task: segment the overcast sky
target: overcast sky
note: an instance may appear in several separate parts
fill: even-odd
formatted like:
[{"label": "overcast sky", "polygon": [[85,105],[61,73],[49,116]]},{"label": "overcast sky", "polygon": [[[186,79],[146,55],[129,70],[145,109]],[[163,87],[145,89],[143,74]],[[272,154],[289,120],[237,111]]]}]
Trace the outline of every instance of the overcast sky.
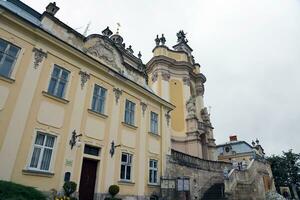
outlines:
[{"label": "overcast sky", "polygon": [[[280,154],[282,150],[294,149],[298,154],[300,150],[300,47],[300,0],[168,0],[68,0],[55,0],[60,9],[56,16],[62,21],[83,34],[87,24],[91,22],[88,34],[99,33],[107,26],[116,32],[117,22],[121,24],[120,33],[123,37],[126,45],[132,45],[136,55],[141,50],[144,63],[148,62],[152,55],[152,51],[156,34],[164,33],[167,40],[166,44],[171,47],[176,43],[176,32],[182,29],[186,32],[189,44],[194,50],[193,54],[196,61],[200,63],[202,72],[207,76],[205,99],[206,106],[211,106],[211,119],[215,128],[214,133],[217,144],[223,143],[228,140],[229,135],[236,134],[239,140],[244,140],[250,143],[254,139],[259,139],[267,154]],[[30,6],[42,13],[50,0],[23,0]]]}]

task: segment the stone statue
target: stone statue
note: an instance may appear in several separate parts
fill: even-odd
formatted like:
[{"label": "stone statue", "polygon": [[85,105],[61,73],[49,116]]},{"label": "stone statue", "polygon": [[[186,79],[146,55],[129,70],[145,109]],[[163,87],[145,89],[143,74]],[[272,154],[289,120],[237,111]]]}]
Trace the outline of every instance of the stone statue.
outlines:
[{"label": "stone statue", "polygon": [[163,33],[160,39],[161,44],[164,45],[165,45],[166,39],[164,36],[164,35]]},{"label": "stone statue", "polygon": [[186,32],[185,34],[183,30],[181,30],[176,34],[177,36],[177,41],[178,43],[182,42],[187,43],[188,41],[186,38]]},{"label": "stone statue", "polygon": [[155,39],[156,46],[159,46],[160,42],[159,36],[157,34],[157,37]]},{"label": "stone statue", "polygon": [[211,125],[210,118],[210,114],[208,112],[207,107],[205,107],[201,110],[201,114],[200,112],[202,120],[209,125]]},{"label": "stone statue", "polygon": [[195,98],[191,96],[187,102],[186,103],[186,108],[188,113],[188,117],[194,117],[196,113],[196,109]]}]

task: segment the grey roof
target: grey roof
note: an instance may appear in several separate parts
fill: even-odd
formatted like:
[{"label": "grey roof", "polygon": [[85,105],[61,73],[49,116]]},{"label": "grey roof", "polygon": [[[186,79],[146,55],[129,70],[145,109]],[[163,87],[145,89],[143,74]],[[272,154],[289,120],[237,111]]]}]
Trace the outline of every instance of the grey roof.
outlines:
[{"label": "grey roof", "polygon": [[6,8],[17,15],[38,26],[41,26],[40,19],[41,14],[31,8],[22,2],[18,0],[0,0],[0,5]]}]

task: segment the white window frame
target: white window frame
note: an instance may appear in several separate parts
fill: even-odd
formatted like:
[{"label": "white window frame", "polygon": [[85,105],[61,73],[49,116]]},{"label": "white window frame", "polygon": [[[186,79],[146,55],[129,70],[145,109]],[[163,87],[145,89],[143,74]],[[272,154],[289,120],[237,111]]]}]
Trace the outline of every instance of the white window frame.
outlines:
[{"label": "white window frame", "polygon": [[[67,69],[57,64],[53,64],[53,66],[51,68],[50,77],[49,75],[48,85],[46,90],[48,94],[52,95],[58,98],[66,99],[66,98],[68,91],[68,86],[70,81],[71,83],[71,72]],[[66,82],[65,80],[65,85],[64,90],[62,96],[58,96],[57,94],[59,82],[61,81],[61,75],[63,71],[64,71],[68,72],[68,76]],[[59,72],[59,76],[58,76],[54,91],[52,94],[49,90],[49,89],[52,77],[53,72],[55,68],[59,68],[61,71]]]},{"label": "white window frame", "polygon": [[8,53],[6,53],[11,46],[13,46],[19,49],[18,50],[18,51],[11,66],[10,71],[8,75],[8,76],[0,74],[0,76],[6,77],[9,78],[13,78],[15,74],[16,67],[18,64],[19,59],[22,51],[22,48],[20,46],[16,45],[9,41],[3,38],[0,38],[2,40],[8,44],[6,48],[3,53],[4,54],[1,60],[0,61],[0,66],[2,63],[8,55],[6,54]]},{"label": "white window frame", "polygon": [[[132,164],[133,158],[133,154],[125,152],[122,152],[121,154],[121,158],[120,173],[120,180],[123,181],[128,181],[126,182],[132,181],[133,173],[132,174],[133,170],[133,166]],[[122,171],[122,165],[126,166],[125,167],[124,176],[124,178],[121,177]],[[129,179],[125,178],[127,177],[127,168],[130,167],[130,177]],[[127,159],[126,159],[127,161],[126,162],[122,161],[122,157],[123,155],[127,155]]]},{"label": "white window frame", "polygon": [[[105,114],[106,110],[106,102],[108,94],[108,89],[105,88],[97,84],[94,84],[93,90],[92,93],[91,106],[91,110],[98,113]],[[94,97],[95,95],[94,94],[96,87],[99,87],[100,90],[98,91],[105,90],[105,94],[103,98],[103,108],[102,112],[95,109],[93,109]],[[97,102],[101,99],[99,94],[98,96],[97,94],[97,98],[96,100]]]},{"label": "white window frame", "polygon": [[[148,183],[151,184],[157,185],[158,183],[158,160],[154,159],[149,159],[149,163],[148,167],[149,165]],[[153,166],[151,166],[151,161],[156,163],[156,168],[155,168],[153,163]],[[156,172],[156,182],[154,182],[155,177],[154,179],[154,177],[155,173],[153,172]]]},{"label": "white window frame", "polygon": [[[155,112],[151,111],[150,114],[150,132],[156,134],[160,133],[159,132],[159,115]],[[152,114],[156,116],[156,124],[153,125],[155,125],[154,129],[155,129],[157,130],[153,130],[153,126],[152,123],[155,121],[151,120],[154,118],[152,118]]]},{"label": "white window frame", "polygon": [[[124,120],[125,123],[133,126],[135,125],[135,110],[136,104],[134,102],[127,99],[126,98],[125,105]],[[125,120],[127,119],[126,115],[128,112],[128,115],[129,121]],[[129,105],[129,107],[127,108],[126,104],[127,106],[127,101]]]},{"label": "white window frame", "polygon": [[[27,165],[26,169],[29,170],[41,172],[46,172],[53,173],[53,168],[54,162],[56,155],[56,145],[58,142],[58,136],[54,134],[48,133],[47,131],[43,130],[36,130],[33,138],[31,148],[30,155],[27,160]],[[46,138],[44,139],[43,146],[36,144],[35,143],[37,136],[39,133],[45,135],[46,137],[49,136],[54,137],[54,143],[52,148],[46,147],[48,149],[52,149],[52,152],[50,160],[49,168],[48,170],[44,170],[40,169],[44,151],[45,147],[44,145],[46,141]],[[43,149],[41,151],[40,153],[37,167],[30,167],[33,154],[34,150],[35,147],[39,147]]]}]

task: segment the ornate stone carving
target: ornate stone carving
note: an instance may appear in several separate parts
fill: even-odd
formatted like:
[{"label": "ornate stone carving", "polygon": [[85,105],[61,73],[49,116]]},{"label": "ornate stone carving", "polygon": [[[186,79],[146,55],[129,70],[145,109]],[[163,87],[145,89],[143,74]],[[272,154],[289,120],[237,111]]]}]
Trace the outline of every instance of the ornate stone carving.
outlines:
[{"label": "ornate stone carving", "polygon": [[119,99],[122,94],[122,90],[118,88],[113,88],[113,92],[115,93],[116,104],[118,104]]},{"label": "ornate stone carving", "polygon": [[170,110],[166,112],[165,115],[167,123],[167,126],[169,126],[171,117],[170,112],[172,110]]},{"label": "ornate stone carving", "polygon": [[204,90],[204,86],[201,82],[201,84],[197,84],[195,90],[196,88],[196,95],[199,96],[203,96],[204,94],[205,88]]},{"label": "ornate stone carving", "polygon": [[188,77],[183,77],[183,80],[182,78],[184,85],[190,86],[190,78]]},{"label": "ornate stone carving", "polygon": [[207,107],[203,107],[205,108],[201,109],[201,112],[200,112],[202,120],[203,120],[203,122],[211,126],[210,118],[210,114],[208,112]]},{"label": "ornate stone carving", "polygon": [[147,108],[147,104],[143,102],[140,103],[140,104],[142,108],[143,115],[143,117]]},{"label": "ornate stone carving", "polygon": [[42,62],[43,58],[47,58],[47,54],[45,51],[44,53],[42,49],[33,48],[33,50],[32,50],[34,53],[34,64],[33,62],[34,66],[33,64],[34,69],[38,69],[37,68],[41,62]]},{"label": "ornate stone carving", "polygon": [[169,81],[170,77],[170,73],[168,72],[163,72],[165,71],[161,72],[162,78],[163,80],[168,81]]},{"label": "ornate stone carving", "polygon": [[86,72],[80,71],[79,74],[81,77],[81,88],[82,90],[85,84],[88,80],[89,78],[90,80],[90,75]]},{"label": "ornate stone carving", "polygon": [[102,60],[107,64],[115,68],[119,71],[121,71],[121,69],[117,64],[115,59],[117,57],[115,49],[108,43],[105,41],[101,39],[99,40],[97,40],[94,45],[83,50],[88,53]]},{"label": "ornate stone carving", "polygon": [[158,73],[156,72],[155,71],[152,75],[152,79],[151,77],[152,83],[153,83],[157,81],[158,77]]},{"label": "ornate stone carving", "polygon": [[186,107],[188,114],[187,118],[191,118],[196,116],[196,107],[195,98],[191,96],[187,102],[186,103]]}]

